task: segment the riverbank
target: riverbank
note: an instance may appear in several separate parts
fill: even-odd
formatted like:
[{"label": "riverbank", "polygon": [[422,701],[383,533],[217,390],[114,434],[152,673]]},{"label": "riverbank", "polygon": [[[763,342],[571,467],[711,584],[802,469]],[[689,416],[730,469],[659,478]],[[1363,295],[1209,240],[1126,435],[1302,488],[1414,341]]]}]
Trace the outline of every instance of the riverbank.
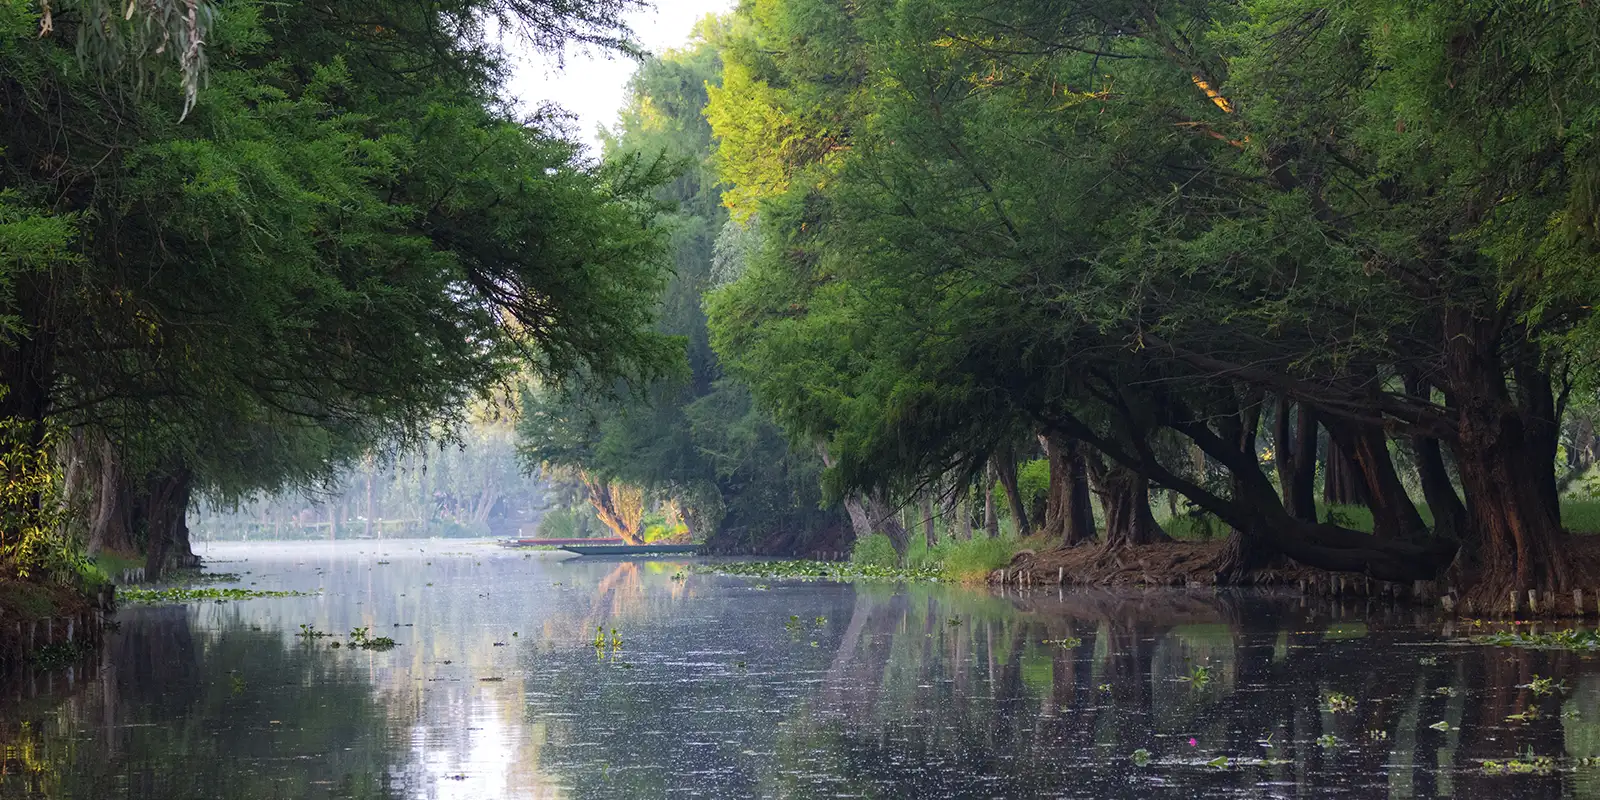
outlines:
[{"label": "riverbank", "polygon": [[70,651],[86,649],[98,640],[114,607],[114,589],[108,584],[87,591],[49,582],[17,580],[0,580],[0,674],[31,661],[46,661],[58,658]]},{"label": "riverbank", "polygon": [[[1600,581],[1575,580],[1577,587],[1556,593],[1542,588],[1489,586],[1468,577],[1446,574],[1434,580],[1402,582],[1381,580],[1355,573],[1327,571],[1280,559],[1275,564],[1250,571],[1232,586],[1289,587],[1312,595],[1370,597],[1435,607],[1447,613],[1491,617],[1600,617]],[[1094,544],[1068,548],[1017,549],[1007,564],[989,572],[987,581],[991,586],[1164,587],[1206,587],[1219,585],[1216,572],[1226,544],[1224,540],[1176,542],[1108,549]],[[1562,543],[1574,576],[1600,575],[1600,537],[1573,535]]]}]

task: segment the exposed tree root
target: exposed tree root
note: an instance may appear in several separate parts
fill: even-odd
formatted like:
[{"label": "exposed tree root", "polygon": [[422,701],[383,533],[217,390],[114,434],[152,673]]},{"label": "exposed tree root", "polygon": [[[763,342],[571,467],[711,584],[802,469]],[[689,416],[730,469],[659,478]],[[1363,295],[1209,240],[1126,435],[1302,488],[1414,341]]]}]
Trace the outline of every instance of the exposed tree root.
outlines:
[{"label": "exposed tree root", "polygon": [[[1522,586],[1515,576],[1456,570],[1434,581],[1388,582],[1359,574],[1306,567],[1284,559],[1248,571],[1226,585],[1296,587],[1310,594],[1385,598],[1430,606],[1447,613],[1477,617],[1592,617],[1600,615],[1600,537],[1569,537],[1561,543],[1567,586]],[[1005,568],[989,575],[992,585],[1107,587],[1202,587],[1222,585],[1217,575],[1226,544],[1221,541],[1183,542],[1109,548],[1091,545],[1036,552],[1023,551]],[[1513,611],[1512,592],[1517,592],[1517,604]]]}]

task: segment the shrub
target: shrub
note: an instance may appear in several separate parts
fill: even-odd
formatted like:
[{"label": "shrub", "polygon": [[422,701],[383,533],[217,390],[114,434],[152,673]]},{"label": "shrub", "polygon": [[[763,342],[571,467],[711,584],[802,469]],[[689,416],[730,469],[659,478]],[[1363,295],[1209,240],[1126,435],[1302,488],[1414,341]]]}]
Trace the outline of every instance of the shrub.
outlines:
[{"label": "shrub", "polygon": [[874,566],[888,568],[899,566],[898,560],[888,536],[881,534],[874,534],[864,538],[857,539],[852,549],[851,561],[859,565]]}]

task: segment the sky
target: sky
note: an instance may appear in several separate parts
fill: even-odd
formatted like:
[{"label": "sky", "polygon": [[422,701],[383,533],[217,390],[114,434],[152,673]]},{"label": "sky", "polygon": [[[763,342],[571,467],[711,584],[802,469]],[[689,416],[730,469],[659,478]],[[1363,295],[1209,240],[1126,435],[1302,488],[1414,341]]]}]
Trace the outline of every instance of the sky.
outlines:
[{"label": "sky", "polygon": [[[592,155],[598,155],[597,126],[613,124],[623,102],[625,85],[637,63],[626,57],[603,53],[587,53],[568,50],[563,68],[555,56],[535,53],[523,53],[508,88],[523,107],[530,110],[547,101],[555,103],[577,116],[574,132],[593,149]],[[653,8],[627,15],[627,20],[641,46],[653,53],[679,47],[686,43],[694,24],[707,14],[728,12],[735,4],[735,0],[656,0]]]}]

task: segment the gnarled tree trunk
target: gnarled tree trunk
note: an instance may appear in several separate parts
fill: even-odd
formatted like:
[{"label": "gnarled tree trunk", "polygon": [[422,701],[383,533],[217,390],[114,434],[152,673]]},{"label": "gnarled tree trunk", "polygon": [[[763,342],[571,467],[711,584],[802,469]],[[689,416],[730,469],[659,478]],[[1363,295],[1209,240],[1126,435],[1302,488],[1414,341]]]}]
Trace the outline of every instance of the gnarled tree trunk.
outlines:
[{"label": "gnarled tree trunk", "polygon": [[1123,464],[1113,462],[1106,464],[1098,454],[1085,456],[1094,491],[1099,495],[1106,518],[1106,525],[1103,545],[1107,550],[1136,545],[1144,545],[1173,541],[1156,521],[1149,505],[1149,480]]},{"label": "gnarled tree trunk", "polygon": [[589,502],[596,512],[597,518],[618,537],[623,539],[626,544],[637,545],[643,544],[641,525],[643,514],[643,498],[640,490],[620,486],[614,487],[611,482],[598,479],[585,472],[580,472],[580,479],[587,490]]},{"label": "gnarled tree trunk", "polygon": [[1548,400],[1548,377],[1541,393],[1532,366],[1520,366],[1522,405],[1517,404],[1506,384],[1496,331],[1486,322],[1472,318],[1465,309],[1446,310],[1447,402],[1455,417],[1458,438],[1451,445],[1460,476],[1470,521],[1462,562],[1475,575],[1470,595],[1497,609],[1510,592],[1534,589],[1562,594],[1573,588],[1567,562],[1560,552],[1559,508],[1552,497],[1554,466],[1545,428],[1554,406]]},{"label": "gnarled tree trunk", "polygon": [[1083,446],[1067,437],[1040,435],[1040,441],[1045,450],[1050,470],[1049,487],[1043,531],[1052,537],[1059,536],[1064,546],[1072,546],[1093,540],[1095,535],[1094,519]]},{"label": "gnarled tree trunk", "polygon": [[167,567],[171,558],[182,564],[191,555],[187,539],[186,515],[190,494],[191,473],[184,465],[152,473],[146,476],[144,498],[147,525],[145,578],[149,581],[158,580]]},{"label": "gnarled tree trunk", "polygon": [[1357,468],[1355,477],[1362,482],[1363,493],[1374,520],[1374,535],[1386,537],[1416,537],[1426,532],[1426,526],[1400,480],[1387,449],[1387,440],[1382,430],[1372,426],[1330,421],[1328,428],[1331,440],[1337,442],[1340,451],[1352,454]]}]

